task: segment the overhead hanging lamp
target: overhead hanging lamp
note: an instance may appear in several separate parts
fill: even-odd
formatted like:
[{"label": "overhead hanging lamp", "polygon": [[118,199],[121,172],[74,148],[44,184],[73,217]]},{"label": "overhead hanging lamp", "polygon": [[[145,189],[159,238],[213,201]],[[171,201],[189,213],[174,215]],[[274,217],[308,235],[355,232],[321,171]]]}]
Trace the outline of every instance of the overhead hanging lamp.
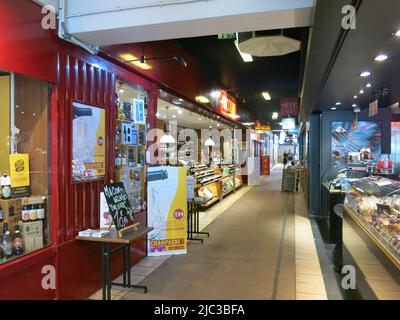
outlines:
[{"label": "overhead hanging lamp", "polygon": [[[174,137],[168,132],[169,133],[165,133],[160,139],[160,143],[163,144],[174,144],[176,141]],[[169,107],[167,105],[165,108],[167,112],[167,122],[169,118],[169,115],[168,111]]]}]

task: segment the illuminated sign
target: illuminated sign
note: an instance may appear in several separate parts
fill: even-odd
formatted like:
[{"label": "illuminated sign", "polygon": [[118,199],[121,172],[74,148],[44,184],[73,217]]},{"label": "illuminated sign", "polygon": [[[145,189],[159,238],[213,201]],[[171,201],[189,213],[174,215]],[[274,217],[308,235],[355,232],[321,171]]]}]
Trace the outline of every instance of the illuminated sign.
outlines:
[{"label": "illuminated sign", "polygon": [[285,130],[292,130],[296,129],[296,123],[294,118],[286,118],[288,119],[283,119],[282,122],[282,129]]},{"label": "illuminated sign", "polygon": [[230,97],[228,95],[225,91],[222,91],[219,103],[219,111],[224,115],[229,118],[234,120],[238,119],[236,101]]},{"label": "illuminated sign", "polygon": [[271,126],[256,126],[255,129],[257,131],[271,131],[272,127],[271,129]]},{"label": "illuminated sign", "polygon": [[285,117],[286,116],[295,116],[299,115],[299,98],[282,98],[280,104],[281,110],[280,112],[281,116]]}]

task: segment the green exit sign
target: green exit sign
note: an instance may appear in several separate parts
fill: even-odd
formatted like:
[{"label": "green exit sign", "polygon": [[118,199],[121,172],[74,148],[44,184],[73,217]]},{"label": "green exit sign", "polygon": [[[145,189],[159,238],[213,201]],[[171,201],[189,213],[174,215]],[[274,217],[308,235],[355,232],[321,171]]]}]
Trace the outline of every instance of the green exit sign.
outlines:
[{"label": "green exit sign", "polygon": [[236,33],[221,33],[223,34],[218,34],[218,39],[236,39]]}]

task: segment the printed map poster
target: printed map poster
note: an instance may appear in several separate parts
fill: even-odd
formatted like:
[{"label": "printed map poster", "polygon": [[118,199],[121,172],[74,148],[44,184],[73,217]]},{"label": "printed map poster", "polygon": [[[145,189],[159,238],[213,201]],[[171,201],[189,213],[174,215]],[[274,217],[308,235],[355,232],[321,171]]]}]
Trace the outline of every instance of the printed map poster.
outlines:
[{"label": "printed map poster", "polygon": [[348,121],[349,122],[333,122],[332,125],[331,139],[332,161],[332,166],[346,165],[348,162],[348,157],[349,153],[359,153],[362,148],[370,148],[372,153],[376,159],[377,156],[381,154],[381,124],[376,122],[360,121],[358,124],[358,128],[354,130],[352,128],[352,122]]},{"label": "printed map poster", "polygon": [[187,192],[186,169],[175,167],[150,167],[147,174],[148,188],[148,226],[155,229],[148,234],[148,256],[174,255],[187,254]]},{"label": "printed map poster", "polygon": [[105,177],[105,110],[101,108],[82,104],[81,103],[73,102],[72,110],[73,108],[72,121],[73,125],[72,140],[73,145],[72,158],[72,174],[73,182],[90,181],[101,179]]}]

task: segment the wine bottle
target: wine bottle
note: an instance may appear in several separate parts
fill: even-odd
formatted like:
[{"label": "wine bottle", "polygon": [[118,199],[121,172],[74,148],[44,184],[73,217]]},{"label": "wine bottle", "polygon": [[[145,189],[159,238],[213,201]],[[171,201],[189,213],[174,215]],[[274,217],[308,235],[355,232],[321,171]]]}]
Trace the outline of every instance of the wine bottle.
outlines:
[{"label": "wine bottle", "polygon": [[2,245],[4,249],[4,254],[6,258],[8,258],[12,256],[13,251],[11,237],[10,232],[8,229],[8,223],[4,221],[3,225],[2,244]]},{"label": "wine bottle", "polygon": [[12,241],[13,251],[15,255],[20,255],[24,253],[24,244],[22,236],[19,229],[19,225],[16,225],[15,228],[13,239]]}]

